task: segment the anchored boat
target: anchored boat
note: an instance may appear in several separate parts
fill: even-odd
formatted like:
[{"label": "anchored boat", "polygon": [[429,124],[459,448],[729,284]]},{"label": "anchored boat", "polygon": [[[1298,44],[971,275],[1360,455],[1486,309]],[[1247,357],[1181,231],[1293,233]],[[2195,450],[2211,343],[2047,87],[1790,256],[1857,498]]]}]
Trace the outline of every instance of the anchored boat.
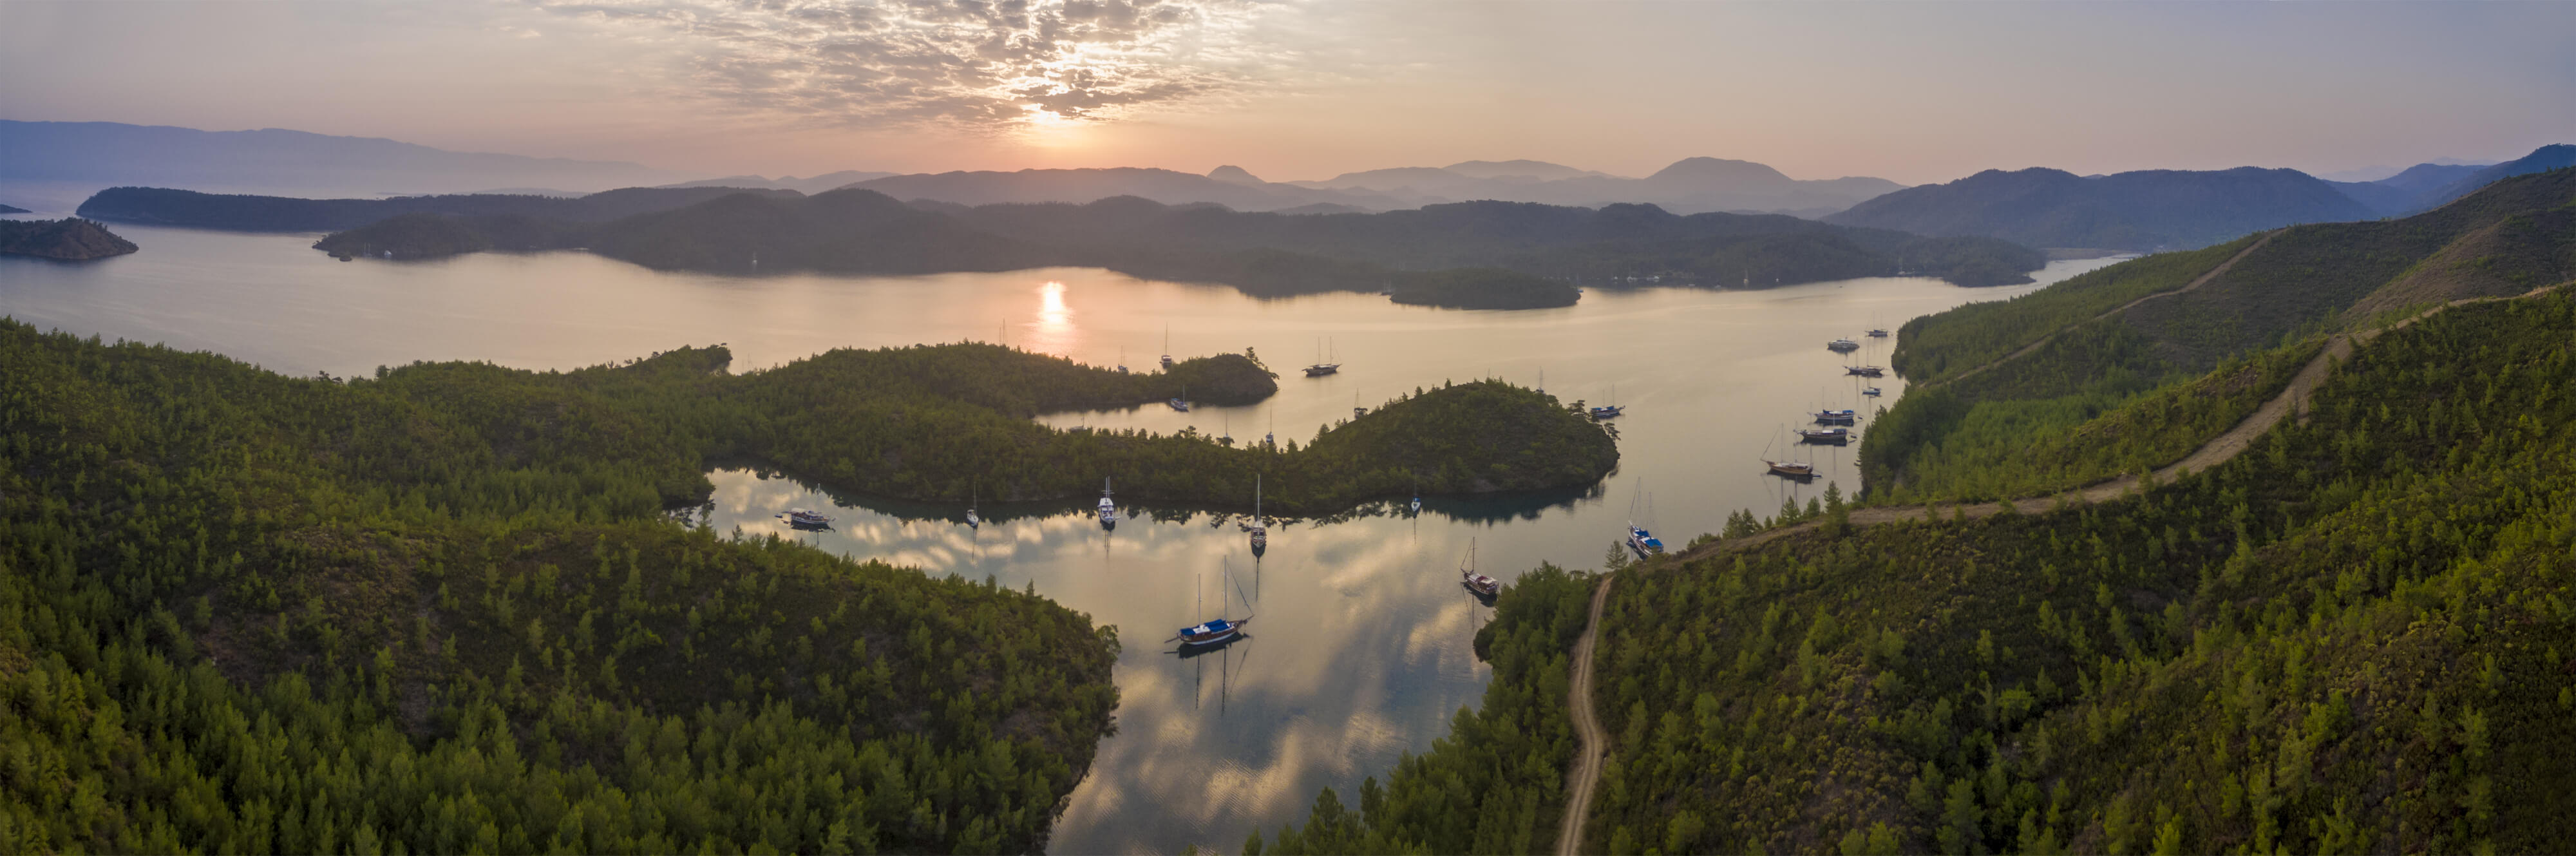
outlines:
[{"label": "anchored boat", "polygon": [[1801,429],[1795,432],[1801,437],[1803,443],[1838,446],[1846,445],[1850,437],[1849,429],[1841,427],[1820,429]]},{"label": "anchored boat", "polygon": [[1250,527],[1249,541],[1251,550],[1256,557],[1260,557],[1266,550],[1267,539],[1265,522],[1260,512],[1261,503],[1260,476],[1256,473],[1256,512]]},{"label": "anchored boat", "polygon": [[1104,477],[1104,488],[1102,496],[1097,505],[1097,515],[1103,530],[1114,530],[1119,514],[1113,500],[1110,480]]},{"label": "anchored boat", "polygon": [[792,527],[801,528],[827,528],[834,518],[814,512],[801,509],[792,509],[782,516],[786,518]]},{"label": "anchored boat", "polygon": [[1829,350],[1840,353],[1847,353],[1858,350],[1861,345],[1857,342],[1847,338],[1839,338],[1828,343]]},{"label": "anchored boat", "polygon": [[1490,599],[1498,595],[1501,584],[1494,578],[1474,571],[1475,551],[1475,542],[1471,538],[1471,545],[1466,562],[1460,570],[1462,578],[1462,586],[1481,598]]},{"label": "anchored boat", "polygon": [[1815,423],[1825,425],[1856,425],[1857,415],[1856,410],[1846,409],[1838,410],[1820,410],[1813,414]]},{"label": "anchored boat", "polygon": [[1329,358],[1319,347],[1319,358],[1317,363],[1304,368],[1305,377],[1319,377],[1336,373],[1340,367],[1339,363],[1328,362]]},{"label": "anchored boat", "polygon": [[1876,366],[1846,366],[1847,375],[1875,378],[1883,376],[1884,368]]},{"label": "anchored boat", "polygon": [[1629,526],[1628,546],[1642,559],[1665,552],[1665,544],[1645,529],[1630,521]]}]

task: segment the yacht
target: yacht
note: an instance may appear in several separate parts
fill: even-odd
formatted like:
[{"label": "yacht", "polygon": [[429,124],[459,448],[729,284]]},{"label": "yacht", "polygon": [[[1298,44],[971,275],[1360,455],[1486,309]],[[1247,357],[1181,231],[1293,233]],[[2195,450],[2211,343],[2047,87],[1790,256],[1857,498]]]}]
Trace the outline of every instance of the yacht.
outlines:
[{"label": "yacht", "polygon": [[791,526],[801,528],[825,528],[834,518],[814,512],[801,509],[792,509],[783,516],[789,521]]},{"label": "yacht", "polygon": [[1859,342],[1846,338],[1839,338],[1828,343],[1828,350],[1840,353],[1847,353],[1858,350],[1860,346]]}]

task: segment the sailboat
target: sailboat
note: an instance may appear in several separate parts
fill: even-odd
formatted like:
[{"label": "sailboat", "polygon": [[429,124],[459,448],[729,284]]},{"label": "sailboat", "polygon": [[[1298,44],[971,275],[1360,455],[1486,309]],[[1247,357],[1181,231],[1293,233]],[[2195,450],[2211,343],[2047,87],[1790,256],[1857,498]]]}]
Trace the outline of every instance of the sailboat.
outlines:
[{"label": "sailboat", "polygon": [[1181,396],[1170,399],[1168,403],[1170,407],[1176,411],[1183,412],[1190,412],[1191,406],[1186,397],[1186,385]]},{"label": "sailboat", "polygon": [[1336,373],[1341,365],[1329,361],[1323,349],[1319,347],[1319,357],[1318,362],[1305,368],[1304,372],[1307,377],[1319,377]]},{"label": "sailboat", "polygon": [[799,528],[827,528],[834,518],[814,512],[802,509],[793,509],[780,516],[787,519],[792,527]]},{"label": "sailboat", "polygon": [[1861,389],[1861,395],[1869,397],[1881,397],[1882,391],[1878,386],[1870,386]]},{"label": "sailboat", "polygon": [[[1221,590],[1221,617],[1192,626],[1181,628],[1173,638],[1165,641],[1178,641],[1185,650],[1193,647],[1223,644],[1238,637],[1242,629],[1254,617],[1248,614],[1245,619],[1233,620],[1224,617],[1224,596]],[[1203,587],[1200,599],[1200,608],[1203,612]],[[1230,574],[1225,578],[1231,583]]]},{"label": "sailboat", "polygon": [[1846,366],[1847,375],[1874,378],[1883,377],[1884,373],[1883,367],[1875,366]]},{"label": "sailboat", "polygon": [[1129,374],[1130,370],[1124,363],[1124,349],[1122,345],[1116,369],[1120,374]]},{"label": "sailboat", "polygon": [[970,490],[970,506],[965,515],[965,522],[972,529],[979,529],[981,521],[977,513],[976,507],[979,496],[979,488]]},{"label": "sailboat", "polygon": [[[1651,555],[1664,553],[1664,544],[1644,528],[1635,523],[1637,496],[1632,496],[1630,519],[1627,524],[1628,532],[1625,543],[1642,560]],[[1637,490],[1642,492],[1642,478],[1637,483]]]},{"label": "sailboat", "polygon": [[1097,506],[1097,515],[1100,523],[1104,530],[1114,530],[1115,526],[1118,521],[1119,513],[1113,501],[1110,479],[1104,477],[1104,490]]},{"label": "sailboat", "polygon": [[1494,578],[1474,571],[1475,555],[1475,541],[1471,537],[1471,546],[1465,563],[1460,570],[1463,586],[1481,599],[1490,599],[1498,595],[1501,583]]},{"label": "sailboat", "polygon": [[1169,351],[1169,325],[1167,322],[1163,352],[1160,358],[1160,363],[1163,368],[1167,370],[1172,368],[1175,362]]},{"label": "sailboat", "polygon": [[1410,513],[1417,516],[1420,514],[1423,504],[1417,487],[1413,497],[1410,503]]},{"label": "sailboat", "polygon": [[1591,417],[1597,420],[1617,417],[1623,414],[1624,407],[1615,403],[1616,399],[1616,386],[1614,383],[1611,396],[1614,403],[1590,408],[1589,413]]},{"label": "sailboat", "polygon": [[1261,514],[1261,498],[1260,475],[1256,473],[1256,511],[1250,529],[1249,541],[1251,550],[1256,557],[1262,556],[1266,550],[1267,539],[1266,524]]},{"label": "sailboat", "polygon": [[[1812,479],[1815,475],[1812,463],[1782,460],[1772,460],[1765,457],[1764,461],[1768,468],[1768,474],[1776,475],[1795,480],[1803,481]],[[1766,445],[1766,455],[1769,450]]]},{"label": "sailboat", "polygon": [[1827,409],[1816,411],[1813,415],[1815,423],[1825,425],[1851,425],[1856,423],[1857,415],[1856,411],[1851,409]]},{"label": "sailboat", "polygon": [[1859,342],[1846,338],[1838,338],[1828,343],[1828,349],[1838,353],[1847,353],[1858,350],[1860,346]]},{"label": "sailboat", "polygon": [[1358,418],[1366,414],[1366,408],[1359,405],[1359,393],[1354,392],[1354,405],[1353,409],[1354,419]]}]

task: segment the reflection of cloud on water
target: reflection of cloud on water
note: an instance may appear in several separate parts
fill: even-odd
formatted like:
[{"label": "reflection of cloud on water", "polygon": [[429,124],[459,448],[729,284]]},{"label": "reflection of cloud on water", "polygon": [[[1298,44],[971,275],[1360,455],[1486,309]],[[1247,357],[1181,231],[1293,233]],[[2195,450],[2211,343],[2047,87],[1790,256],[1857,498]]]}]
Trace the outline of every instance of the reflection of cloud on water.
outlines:
[{"label": "reflection of cloud on water", "polygon": [[[1089,775],[1074,791],[1053,840],[1059,850],[1168,852],[1188,843],[1231,849],[1248,829],[1300,817],[1318,787],[1350,790],[1362,775],[1382,774],[1398,753],[1427,746],[1459,705],[1475,701],[1487,674],[1471,657],[1473,622],[1447,569],[1464,545],[1422,536],[1408,521],[1386,518],[1275,528],[1267,559],[1253,562],[1245,535],[1219,514],[1135,515],[1107,534],[1083,507],[989,522],[981,532],[937,519],[907,519],[748,470],[715,471],[717,520],[752,535],[778,531],[827,550],[981,580],[989,573],[1119,628],[1122,649],[1113,675],[1121,694],[1118,734],[1102,742]],[[1221,614],[1245,616],[1256,615],[1248,639],[1219,652],[1182,661],[1166,640],[1178,627]],[[794,532],[769,516],[791,507],[808,507],[837,517],[833,532]]]}]

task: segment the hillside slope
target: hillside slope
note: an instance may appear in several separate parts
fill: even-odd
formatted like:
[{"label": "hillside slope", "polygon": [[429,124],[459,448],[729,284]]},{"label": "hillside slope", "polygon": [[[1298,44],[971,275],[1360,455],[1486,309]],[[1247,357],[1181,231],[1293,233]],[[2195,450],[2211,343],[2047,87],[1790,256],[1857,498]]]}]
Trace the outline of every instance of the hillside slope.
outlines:
[{"label": "hillside slope", "polygon": [[[1906,324],[1891,362],[1919,386],[1889,410],[1862,444],[1862,468],[1873,500],[1995,498],[2064,487],[2046,474],[2064,472],[2065,461],[2030,458],[2129,408],[2170,395],[2184,382],[2246,365],[2277,365],[2317,335],[2360,328],[2413,307],[2471,298],[2513,295],[2566,279],[2576,262],[2576,169],[2508,178],[2449,205],[2401,220],[2301,225],[2226,246],[2146,257],[2106,268],[2012,301],[1968,306]],[[2233,410],[2278,376],[2262,369],[2259,382],[2212,399],[2177,399],[2209,419]],[[2165,424],[2205,436],[2214,426],[2185,420]],[[2159,447],[2191,441],[2189,436],[2163,435]]]}]

